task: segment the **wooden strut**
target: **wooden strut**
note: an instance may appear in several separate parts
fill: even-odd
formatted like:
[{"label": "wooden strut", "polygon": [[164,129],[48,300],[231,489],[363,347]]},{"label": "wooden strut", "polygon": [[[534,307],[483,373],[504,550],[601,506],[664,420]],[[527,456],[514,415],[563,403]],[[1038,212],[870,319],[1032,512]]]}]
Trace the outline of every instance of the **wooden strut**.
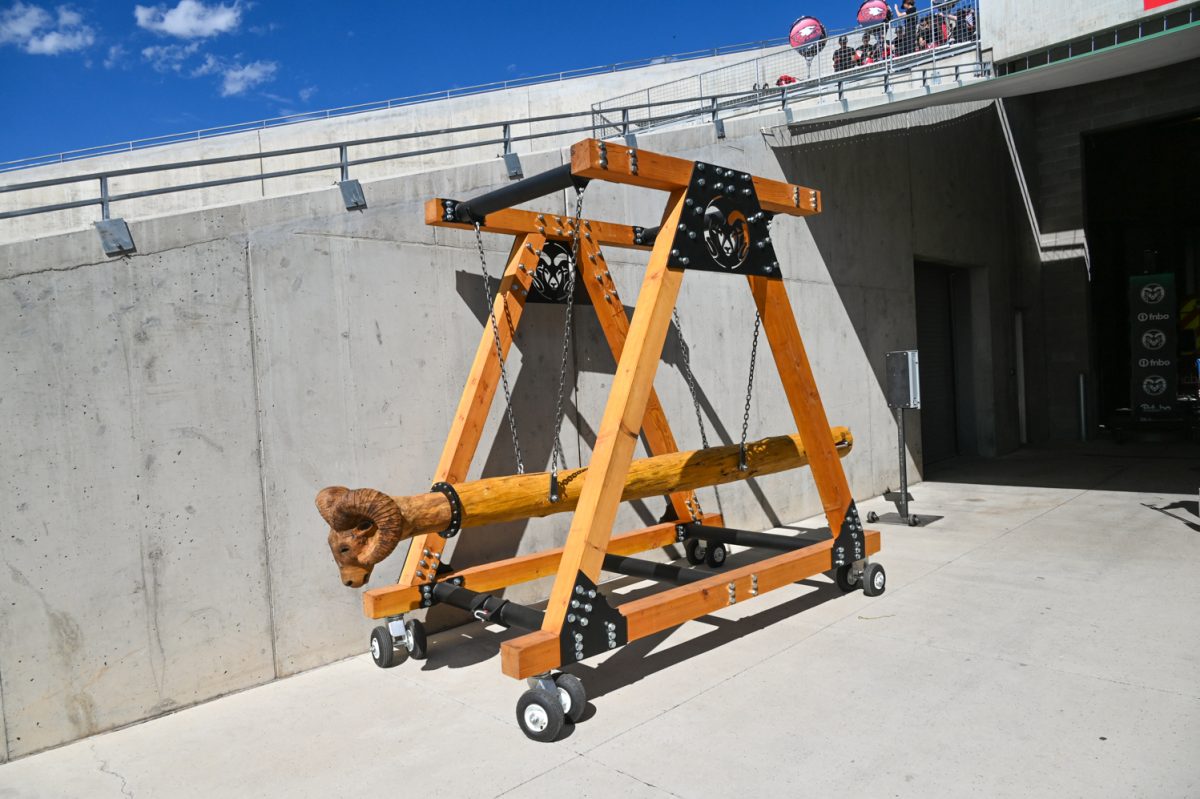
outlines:
[{"label": "wooden strut", "polygon": [[[840,461],[853,443],[849,432],[828,423],[783,280],[776,276],[747,278],[799,434],[748,445],[749,474],[736,472],[737,446],[679,454],[652,385],[684,273],[669,264],[675,229],[680,225],[695,162],[588,138],[571,147],[570,175],[573,179],[602,180],[669,192],[660,228],[666,233],[655,238],[632,319],[628,319],[606,267],[600,245],[647,249],[632,227],[584,219],[577,267],[618,364],[588,467],[559,475],[564,498],[556,506],[547,502],[545,475],[528,475],[464,482],[499,380],[499,364],[490,326],[486,326],[434,479],[453,484],[462,503],[462,526],[575,510],[564,547],[435,575],[445,542],[436,532],[444,527],[450,502],[441,493],[388,499],[398,510],[385,521],[414,537],[399,584],[364,592],[364,612],[378,619],[427,606],[427,582],[454,579],[474,591],[490,591],[551,574],[556,575],[541,629],[503,643],[501,650],[503,672],[518,679],[538,675],[563,665],[560,647],[569,602],[582,580],[598,583],[605,554],[629,555],[677,542],[675,522],[615,536],[611,535],[619,501],[669,492],[676,515],[685,520],[692,488],[768,473],[766,463],[809,464],[832,534],[831,539],[618,606],[628,642],[835,567],[834,542],[844,523],[853,525],[851,494]],[[570,242],[570,217],[508,208],[488,214],[481,229],[516,236],[493,310],[500,323],[500,353],[509,351],[537,263],[536,254],[548,239]],[[823,210],[819,191],[754,175],[752,189],[763,212],[807,217]],[[454,204],[438,197],[425,206],[428,225],[472,229],[442,209]],[[880,551],[880,533],[868,530],[862,534],[865,555]],[[640,432],[654,457],[632,460]],[[720,526],[721,517],[707,514],[699,521]]]}]

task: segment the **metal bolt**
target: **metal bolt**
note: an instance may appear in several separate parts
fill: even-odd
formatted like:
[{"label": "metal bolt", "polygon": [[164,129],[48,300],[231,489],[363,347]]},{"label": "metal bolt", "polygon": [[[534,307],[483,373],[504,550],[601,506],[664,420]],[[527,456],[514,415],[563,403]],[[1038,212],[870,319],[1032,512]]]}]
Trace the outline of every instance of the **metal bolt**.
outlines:
[{"label": "metal bolt", "polygon": [[415,575],[419,578],[424,579],[425,575],[424,572],[418,570]]},{"label": "metal bolt", "polygon": [[578,600],[572,600],[569,605],[573,608],[578,608],[580,604]]},{"label": "metal bolt", "polygon": [[592,611],[593,607],[590,603],[585,603],[583,607],[583,608],[586,613],[590,613]]},{"label": "metal bolt", "polygon": [[568,622],[572,622],[572,623],[576,621],[576,617],[575,614],[568,614],[567,619]]},{"label": "metal bolt", "polygon": [[537,217],[537,221],[540,222],[544,223],[545,222],[545,218],[544,214],[538,214]]},{"label": "metal bolt", "polygon": [[577,642],[582,641],[583,637],[582,633],[578,632],[574,632],[574,637]]},{"label": "metal bolt", "polygon": [[685,200],[685,204],[690,207],[694,205],[694,201],[692,198],[688,198]]},{"label": "metal bolt", "polygon": [[424,560],[420,560],[419,563],[420,567],[424,568],[428,568],[428,562]]},{"label": "metal bolt", "polygon": [[671,255],[675,257],[679,256],[679,250],[677,249],[672,249],[671,251]]},{"label": "metal bolt", "polygon": [[588,619],[582,616],[579,620],[579,624],[584,627],[588,626]]},{"label": "metal bolt", "polygon": [[612,649],[616,647],[616,643],[613,639],[608,642],[608,649]]},{"label": "metal bolt", "polygon": [[425,548],[423,551],[423,555],[428,557],[431,553],[429,549]]},{"label": "metal bolt", "polygon": [[720,182],[716,182],[713,186],[714,191],[719,191],[723,188],[723,184]]},{"label": "metal bolt", "polygon": [[615,630],[615,623],[611,621],[607,621],[606,620],[605,625],[609,630]]},{"label": "metal bolt", "polygon": [[606,292],[604,296],[604,300],[607,302],[611,301],[610,295]]},{"label": "metal bolt", "polygon": [[678,229],[682,231],[687,229],[686,228],[686,224],[681,222],[678,226]]},{"label": "metal bolt", "polygon": [[696,163],[695,168],[699,171],[704,171],[705,167],[706,166],[702,163]]},{"label": "metal bolt", "polygon": [[689,230],[688,235],[690,239],[694,239],[697,237],[697,233],[694,231],[690,231]]},{"label": "metal bolt", "polygon": [[741,193],[744,195],[748,195],[747,196],[751,194],[751,190],[748,188],[743,188]]},{"label": "metal bolt", "polygon": [[697,185],[701,187],[703,187],[706,183],[705,179],[701,178],[697,180]]},{"label": "metal bolt", "polygon": [[680,259],[680,263],[684,265],[688,264],[690,259],[688,257],[684,257]]},{"label": "metal bolt", "polygon": [[588,589],[587,594],[588,598],[595,598],[597,594],[597,592],[593,589]]},{"label": "metal bolt", "polygon": [[761,240],[756,243],[756,246],[760,249],[764,249],[766,246],[766,241],[762,240]]},{"label": "metal bolt", "polygon": [[582,595],[583,594],[585,589],[584,590],[583,586],[580,585],[575,587],[575,593],[578,594]]},{"label": "metal bolt", "polygon": [[440,552],[434,552],[432,556],[436,561],[440,561],[442,556]]}]

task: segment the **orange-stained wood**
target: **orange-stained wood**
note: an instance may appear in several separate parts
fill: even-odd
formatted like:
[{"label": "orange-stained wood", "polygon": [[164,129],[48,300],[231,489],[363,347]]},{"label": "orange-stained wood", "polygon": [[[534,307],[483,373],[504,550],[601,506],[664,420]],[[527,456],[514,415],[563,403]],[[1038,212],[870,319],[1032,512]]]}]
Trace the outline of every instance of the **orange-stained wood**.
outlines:
[{"label": "orange-stained wood", "polygon": [[[833,569],[832,539],[816,543],[803,549],[779,555],[755,563],[721,572],[708,579],[628,602],[618,608],[628,623],[628,640],[632,641],[678,625],[729,605],[739,603],[758,595]],[[866,552],[869,557],[880,550],[880,533],[869,529],[866,533]],[[730,584],[734,587],[731,601]]]},{"label": "orange-stained wood", "polygon": [[840,530],[852,497],[838,454],[826,433],[828,426],[827,418],[783,280],[750,276],[748,280],[762,322],[762,326],[777,366],[799,435],[809,456],[809,464],[833,537]]},{"label": "orange-stained wood", "polygon": [[[596,312],[600,325],[616,361],[620,361],[629,328],[629,321],[615,283],[612,279],[604,256],[599,247],[592,240],[585,238],[581,243],[579,263],[580,274]],[[677,451],[678,447],[657,394],[651,387],[642,429],[649,452],[654,455]],[[688,503],[697,508],[694,491],[671,493],[670,500],[676,516],[681,519],[689,519],[693,515]]]},{"label": "orange-stained wood", "polygon": [[[490,592],[553,574],[557,568],[563,552],[562,547],[484,564],[445,574],[438,581],[445,581],[461,577],[465,588],[480,592]],[[411,611],[421,607],[420,586],[393,585],[369,590],[363,593],[364,614],[369,618],[378,619]],[[671,545],[676,542],[675,521],[615,536],[610,541],[608,553],[625,556]],[[723,520],[719,514],[706,514],[701,517],[701,524],[723,526]]]},{"label": "orange-stained wood", "polygon": [[[683,275],[682,271],[668,268],[670,241],[661,236],[656,242],[648,263],[623,352],[617,367],[593,448],[592,456],[546,611],[544,629],[557,633],[561,630],[577,574],[582,571],[593,581],[597,581],[635,448]],[[663,226],[674,230],[684,210],[684,190],[671,192],[664,215]]]},{"label": "orange-stained wood", "polygon": [[[632,148],[612,142],[605,142],[606,165],[602,165],[600,141],[588,138],[571,147],[572,173],[577,176],[668,191],[685,188],[689,185],[694,165],[693,161],[643,150],[636,149],[637,170],[633,168]],[[756,176],[752,177],[760,205],[765,211],[798,216],[808,216],[820,213],[821,205],[820,192],[809,188]]]},{"label": "orange-stained wood", "polygon": [[[567,241],[573,217],[511,208],[500,210],[488,215],[481,226],[485,232],[515,235],[537,234],[553,240]],[[595,244],[633,249],[650,250],[650,245],[635,244],[633,226],[595,220],[581,219],[581,228]],[[473,230],[473,224],[445,221],[442,214],[443,197],[427,200],[425,207],[425,221],[428,225],[466,230]]]},{"label": "orange-stained wood", "polygon": [[[832,539],[748,565],[720,572],[705,580],[670,589],[619,605],[617,609],[627,620],[627,640],[631,642],[718,610],[731,604],[729,585],[734,584],[734,605],[767,592],[828,571],[832,569]],[[561,666],[558,639],[551,631],[542,630],[504,642],[501,647],[503,674],[518,679],[524,679]],[[867,530],[865,543],[868,557],[882,548],[879,531]]]},{"label": "orange-stained wood", "polygon": [[[458,483],[465,479],[478,445],[499,380],[500,366],[496,351],[496,340],[490,321],[487,321],[432,482]],[[523,312],[526,298],[538,260],[534,251],[541,248],[546,239],[538,234],[527,234],[516,237],[493,304],[502,355],[506,358]],[[404,586],[425,581],[426,577],[417,578],[419,570],[425,575],[436,570],[435,554],[440,557],[447,540],[436,534],[427,534],[416,537],[410,547],[398,583]]]}]

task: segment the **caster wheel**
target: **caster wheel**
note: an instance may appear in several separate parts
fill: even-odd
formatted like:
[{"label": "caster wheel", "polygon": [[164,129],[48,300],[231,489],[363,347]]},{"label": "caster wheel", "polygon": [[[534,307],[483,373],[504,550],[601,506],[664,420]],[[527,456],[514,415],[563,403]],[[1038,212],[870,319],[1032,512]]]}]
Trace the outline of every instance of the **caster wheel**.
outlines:
[{"label": "caster wheel", "polygon": [[920,523],[919,517],[915,515],[910,515],[908,521],[908,525],[912,527],[917,527]]},{"label": "caster wheel", "polygon": [[878,596],[883,594],[886,588],[886,575],[883,567],[875,562],[867,565],[862,577],[863,589],[865,595],[873,597]]},{"label": "caster wheel", "polygon": [[527,737],[535,741],[550,742],[556,739],[563,726],[565,719],[562,703],[558,695],[540,688],[536,688],[524,692],[518,702],[516,712],[518,725]]},{"label": "caster wheel", "polygon": [[391,668],[400,664],[407,656],[407,651],[399,657],[395,647],[395,640],[386,626],[377,626],[372,632],[370,642],[370,649],[373,661],[380,668]]},{"label": "caster wheel", "polygon": [[706,564],[713,568],[719,568],[724,565],[728,555],[728,551],[724,544],[718,544],[709,545],[705,560]]},{"label": "caster wheel", "polygon": [[686,539],[685,546],[685,555],[688,562],[693,565],[699,565],[705,562],[707,552],[707,548],[704,541],[694,538]]},{"label": "caster wheel", "polygon": [[423,660],[427,658],[427,640],[425,628],[421,621],[414,619],[405,621],[406,640],[406,646],[411,657],[417,660]]},{"label": "caster wheel", "polygon": [[847,593],[861,587],[861,575],[855,576],[852,563],[837,567],[835,574],[835,581],[837,585],[843,592]]},{"label": "caster wheel", "polygon": [[872,510],[867,513],[866,520],[870,523],[874,523],[878,522],[879,518],[878,514]]},{"label": "caster wheel", "polygon": [[573,722],[579,721],[585,711],[587,702],[585,690],[580,678],[568,673],[561,673],[553,677],[565,716]]}]

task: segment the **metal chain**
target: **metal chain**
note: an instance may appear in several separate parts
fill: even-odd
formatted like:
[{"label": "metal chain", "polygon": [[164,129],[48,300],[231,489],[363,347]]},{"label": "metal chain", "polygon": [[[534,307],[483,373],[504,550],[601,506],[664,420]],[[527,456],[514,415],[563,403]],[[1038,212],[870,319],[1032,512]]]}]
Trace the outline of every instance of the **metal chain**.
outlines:
[{"label": "metal chain", "polygon": [[746,471],[748,467],[746,459],[746,443],[754,380],[757,348],[761,324],[761,316],[756,311],[756,316],[752,344],[748,382],[739,451],[739,471]]},{"label": "metal chain", "polygon": [[563,403],[565,388],[566,365],[571,342],[573,310],[578,257],[580,246],[580,229],[583,199],[586,185],[576,187],[576,201],[575,214],[571,224],[572,244],[566,290],[564,327],[558,386],[557,390],[553,450],[551,454],[551,469],[549,499],[552,503],[559,501],[558,480],[558,463],[565,470],[567,466],[560,436],[563,413]]},{"label": "metal chain", "polygon": [[[695,378],[690,365],[690,350],[684,338],[677,309],[672,310],[672,321],[679,339],[681,356],[681,369],[687,382],[691,396],[699,428],[702,446],[705,450],[709,447],[702,413],[698,397]],[[685,503],[694,522],[699,522],[702,515],[699,499],[694,492],[690,492],[690,497]]]},{"label": "metal chain", "polygon": [[[490,281],[482,240],[480,222],[475,222],[474,227],[481,264],[486,302],[493,334],[496,353],[498,359],[503,390],[506,402],[506,412],[511,434],[517,473],[524,474],[524,468],[510,390],[506,372],[506,362],[500,341],[499,328],[495,313],[493,296],[491,292]],[[510,333],[514,332],[506,298],[505,305],[505,314],[508,321]]]}]

